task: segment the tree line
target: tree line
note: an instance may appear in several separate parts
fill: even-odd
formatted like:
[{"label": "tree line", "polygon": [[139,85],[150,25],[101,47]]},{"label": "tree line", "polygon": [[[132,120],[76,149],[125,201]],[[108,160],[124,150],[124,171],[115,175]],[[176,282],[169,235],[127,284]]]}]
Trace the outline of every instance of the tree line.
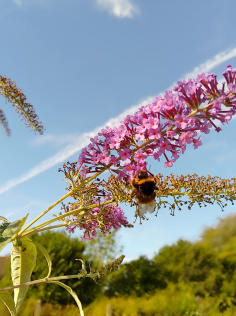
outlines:
[{"label": "tree line", "polygon": [[[66,282],[77,294],[84,305],[88,305],[95,300],[105,296],[110,299],[116,297],[137,297],[151,296],[158,292],[166,290],[174,286],[177,292],[182,285],[191,292],[194,298],[198,299],[217,298],[217,307],[220,313],[236,306],[236,219],[236,215],[231,215],[220,220],[217,226],[213,228],[207,228],[202,234],[201,239],[197,242],[192,242],[185,240],[179,240],[173,245],[164,247],[150,259],[144,256],[121,265],[120,269],[113,273],[105,280],[99,280],[98,285],[92,279],[70,280]],[[101,237],[94,241],[85,243],[69,236],[64,232],[48,232],[32,236],[33,240],[42,244],[47,250],[52,260],[52,275],[61,275],[74,274],[81,269],[80,262],[74,259],[82,259],[86,261],[87,267],[97,267],[105,263],[117,255],[116,238],[115,232],[105,240]],[[30,288],[27,295],[39,299],[44,303],[59,304],[63,305],[74,304],[73,299],[57,286],[41,284]],[[45,277],[47,269],[47,264],[40,252],[37,257],[40,262],[33,273],[32,280]],[[10,285],[10,270],[7,271],[1,281],[1,286]],[[94,262],[87,258],[95,258]]]}]

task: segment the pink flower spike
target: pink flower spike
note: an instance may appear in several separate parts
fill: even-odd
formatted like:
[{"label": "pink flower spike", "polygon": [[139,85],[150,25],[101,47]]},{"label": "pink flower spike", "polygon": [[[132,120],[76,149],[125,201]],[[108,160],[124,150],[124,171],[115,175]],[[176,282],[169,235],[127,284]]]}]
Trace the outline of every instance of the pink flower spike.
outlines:
[{"label": "pink flower spike", "polygon": [[99,215],[97,214],[101,212],[101,210],[97,207],[93,209],[90,211],[90,214],[95,215]]},{"label": "pink flower spike", "polygon": [[164,167],[172,167],[173,166],[173,162],[175,162],[175,160],[168,160],[168,161],[164,163]]},{"label": "pink flower spike", "polygon": [[234,83],[235,83],[235,78],[236,70],[234,67],[233,69],[231,65],[227,65],[227,69],[224,73],[223,71],[223,76],[225,77],[227,84],[228,85]]},{"label": "pink flower spike", "polygon": [[147,157],[147,154],[142,151],[143,150],[138,150],[135,155],[134,157],[134,161],[138,162],[139,163],[143,163]]},{"label": "pink flower spike", "polygon": [[172,155],[173,159],[177,160],[179,157],[179,155],[178,154],[182,151],[179,150],[177,151],[172,151]]},{"label": "pink flower spike", "polygon": [[92,160],[92,163],[96,165],[97,164],[99,163],[99,159],[98,156],[94,156]]},{"label": "pink flower spike", "polygon": [[112,139],[112,143],[109,144],[110,149],[119,149],[120,147],[120,141],[118,137],[115,137]]},{"label": "pink flower spike", "polygon": [[187,125],[188,118],[181,116],[183,115],[178,114],[174,116],[175,124],[178,127],[182,129],[185,129],[186,128],[188,124]]},{"label": "pink flower spike", "polygon": [[202,136],[201,136],[197,139],[193,139],[194,150],[195,149],[197,149],[201,144],[202,146],[201,138],[202,140]]},{"label": "pink flower spike", "polygon": [[119,151],[119,154],[121,158],[121,160],[125,160],[130,158],[131,157],[131,153],[129,149],[127,148],[122,149],[124,150]]},{"label": "pink flower spike", "polygon": [[143,162],[139,163],[138,164],[135,168],[134,173],[135,174],[137,175],[138,174],[140,170],[146,170],[147,168],[147,163],[146,162],[142,163]]},{"label": "pink flower spike", "polygon": [[146,121],[146,125],[148,129],[160,129],[160,120],[157,118],[151,117]]},{"label": "pink flower spike", "polygon": [[158,100],[157,102],[155,101],[154,100],[152,109],[153,111],[158,113],[159,112],[160,112],[165,105],[164,100],[162,99]]},{"label": "pink flower spike", "polygon": [[172,147],[171,143],[167,140],[163,141],[165,142],[160,142],[160,148],[159,152],[164,153],[166,149],[168,151],[169,151],[173,148]]},{"label": "pink flower spike", "polygon": [[126,173],[130,174],[128,175],[132,175],[136,172],[133,171],[135,171],[135,167],[129,163],[125,163],[123,168],[123,172]]},{"label": "pink flower spike", "polygon": [[192,127],[193,127],[196,121],[196,118],[195,117],[191,117],[187,119],[187,124],[191,126]]},{"label": "pink flower spike", "polygon": [[167,136],[168,138],[172,139],[177,135],[175,131],[173,130],[169,130],[171,131],[167,131]]},{"label": "pink flower spike", "polygon": [[160,139],[161,137],[161,133],[160,135],[159,129],[150,129],[148,134],[148,138],[151,139]]},{"label": "pink flower spike", "polygon": [[86,171],[86,166],[83,166],[81,170],[80,171],[80,175],[84,178],[86,178],[87,170]]},{"label": "pink flower spike", "polygon": [[98,155],[97,157],[101,163],[105,164],[110,162],[111,158],[109,156],[107,152],[103,152],[103,153]]},{"label": "pink flower spike", "polygon": [[158,152],[154,152],[153,157],[154,159],[160,161],[161,152],[160,154],[158,150]]},{"label": "pink flower spike", "polygon": [[182,144],[190,144],[193,140],[193,133],[191,132],[183,132],[181,136],[179,138],[179,143]]},{"label": "pink flower spike", "polygon": [[136,134],[135,135],[135,139],[137,140],[144,141],[145,139],[145,133],[141,132],[140,132]]},{"label": "pink flower spike", "polygon": [[222,84],[218,83],[216,74],[199,74],[196,79],[192,79],[180,81],[172,90],[166,91],[163,97],[159,96],[152,102],[146,106],[142,106],[134,115],[128,115],[117,127],[104,129],[95,137],[91,139],[91,143],[81,152],[78,162],[78,166],[83,175],[87,177],[103,167],[101,164],[109,163],[112,171],[120,176],[129,176],[132,171],[123,167],[123,161],[127,161],[132,166],[136,168],[139,163],[146,163],[147,157],[153,157],[159,160],[161,155],[165,156],[167,151],[171,152],[171,162],[167,162],[165,165],[171,165],[178,157],[180,153],[184,153],[187,144],[193,143],[194,148],[200,147],[201,143],[200,133],[209,133],[213,126],[219,132],[219,124],[227,123],[236,112],[236,70],[227,65],[227,69],[224,74],[225,80]]},{"label": "pink flower spike", "polygon": [[145,133],[146,129],[147,131],[148,125],[145,121],[146,121],[146,120],[142,122],[142,125],[136,127],[136,132],[138,133],[142,132],[140,133]]}]

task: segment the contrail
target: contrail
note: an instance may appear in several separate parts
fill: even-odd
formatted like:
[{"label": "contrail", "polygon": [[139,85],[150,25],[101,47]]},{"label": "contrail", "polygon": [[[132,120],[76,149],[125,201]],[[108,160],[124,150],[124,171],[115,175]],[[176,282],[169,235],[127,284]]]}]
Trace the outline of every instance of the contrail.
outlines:
[{"label": "contrail", "polygon": [[187,79],[192,77],[196,77],[199,73],[206,72],[206,73],[210,71],[224,62],[229,60],[234,57],[236,57],[236,46],[235,48],[229,49],[220,53],[216,55],[212,58],[203,63],[196,67],[189,73],[186,74],[183,79]]},{"label": "contrail", "polygon": [[[70,157],[81,150],[83,148],[89,144],[90,138],[95,136],[101,129],[107,126],[113,126],[118,125],[121,120],[128,114],[132,114],[140,108],[140,107],[149,103],[155,98],[155,96],[147,98],[140,103],[129,108],[116,117],[110,119],[102,126],[98,127],[92,131],[87,133],[84,133],[80,136],[79,136],[77,141],[72,143],[61,150],[51,157],[43,161],[20,176],[12,179],[8,181],[0,187],[0,195],[8,191],[16,186],[29,180],[41,173],[53,167],[58,164],[66,161]],[[236,56],[236,47],[231,49],[224,51],[216,55],[212,58],[203,63],[196,67],[189,73],[185,74],[180,80],[196,77],[198,73],[206,72],[210,71],[224,62]]]}]

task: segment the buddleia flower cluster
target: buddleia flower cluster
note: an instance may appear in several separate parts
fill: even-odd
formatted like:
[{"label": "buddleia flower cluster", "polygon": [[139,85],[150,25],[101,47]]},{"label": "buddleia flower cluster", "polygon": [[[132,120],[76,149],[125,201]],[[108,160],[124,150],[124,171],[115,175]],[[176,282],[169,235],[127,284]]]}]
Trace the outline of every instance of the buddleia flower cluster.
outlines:
[{"label": "buddleia flower cluster", "polygon": [[[223,75],[225,79],[222,84],[218,84],[216,75],[203,73],[198,75],[196,79],[192,79],[181,81],[171,90],[167,90],[164,96],[157,96],[155,100],[149,104],[140,108],[135,114],[126,116],[119,126],[105,128],[96,136],[90,140],[90,144],[82,150],[77,163],[72,172],[65,167],[64,171],[67,179],[69,178],[74,194],[75,201],[67,211],[84,206],[85,200],[82,196],[78,197],[78,192],[90,192],[92,199],[97,199],[97,206],[88,212],[90,217],[96,208],[96,215],[109,213],[118,206],[118,202],[126,201],[133,203],[126,197],[130,179],[141,170],[147,170],[147,161],[150,156],[159,161],[163,157],[165,167],[171,167],[176,160],[184,153],[188,144],[192,144],[196,150],[202,143],[202,135],[209,133],[212,128],[218,133],[221,129],[219,125],[227,123],[231,120],[236,110],[236,82],[235,78],[236,70],[229,65]],[[123,194],[113,195],[113,188],[109,191],[98,177],[107,170],[123,185]],[[82,222],[79,213],[72,218],[68,216],[69,230],[73,231],[75,227],[84,227]],[[108,203],[110,210],[105,210],[103,203]],[[94,179],[98,179],[95,191],[93,183]],[[93,227],[91,218],[86,224],[90,223]],[[120,226],[125,219],[121,219]]]},{"label": "buddleia flower cluster", "polygon": [[159,161],[161,156],[165,157],[164,167],[171,167],[181,154],[185,152],[187,144],[192,144],[196,150],[202,143],[202,137],[199,133],[208,134],[213,127],[218,133],[221,129],[218,125],[219,123],[224,124],[230,121],[236,110],[236,98],[235,94],[236,90],[235,76],[236,70],[227,65],[227,70],[223,73],[225,80],[219,88],[216,74],[199,74],[197,78],[178,82],[176,86],[171,90],[166,91],[164,97],[158,95],[152,103],[142,107],[133,115],[129,115],[121,122],[119,126],[113,128],[109,127],[105,128],[95,137],[91,141],[89,145],[82,150],[78,160],[78,168],[82,176],[86,178],[100,170],[108,169],[115,173],[121,178],[130,178],[140,170],[146,169],[147,159],[150,156]]}]

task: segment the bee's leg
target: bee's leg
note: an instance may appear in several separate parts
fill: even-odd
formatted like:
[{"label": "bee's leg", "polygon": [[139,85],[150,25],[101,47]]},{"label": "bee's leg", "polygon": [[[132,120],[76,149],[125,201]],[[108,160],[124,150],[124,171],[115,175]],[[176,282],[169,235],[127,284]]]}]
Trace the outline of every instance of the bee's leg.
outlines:
[{"label": "bee's leg", "polygon": [[136,194],[136,189],[135,188],[131,191],[130,196],[130,198],[133,198]]},{"label": "bee's leg", "polygon": [[136,183],[137,182],[136,175],[134,175],[130,183],[132,183],[130,184],[134,186]]}]

